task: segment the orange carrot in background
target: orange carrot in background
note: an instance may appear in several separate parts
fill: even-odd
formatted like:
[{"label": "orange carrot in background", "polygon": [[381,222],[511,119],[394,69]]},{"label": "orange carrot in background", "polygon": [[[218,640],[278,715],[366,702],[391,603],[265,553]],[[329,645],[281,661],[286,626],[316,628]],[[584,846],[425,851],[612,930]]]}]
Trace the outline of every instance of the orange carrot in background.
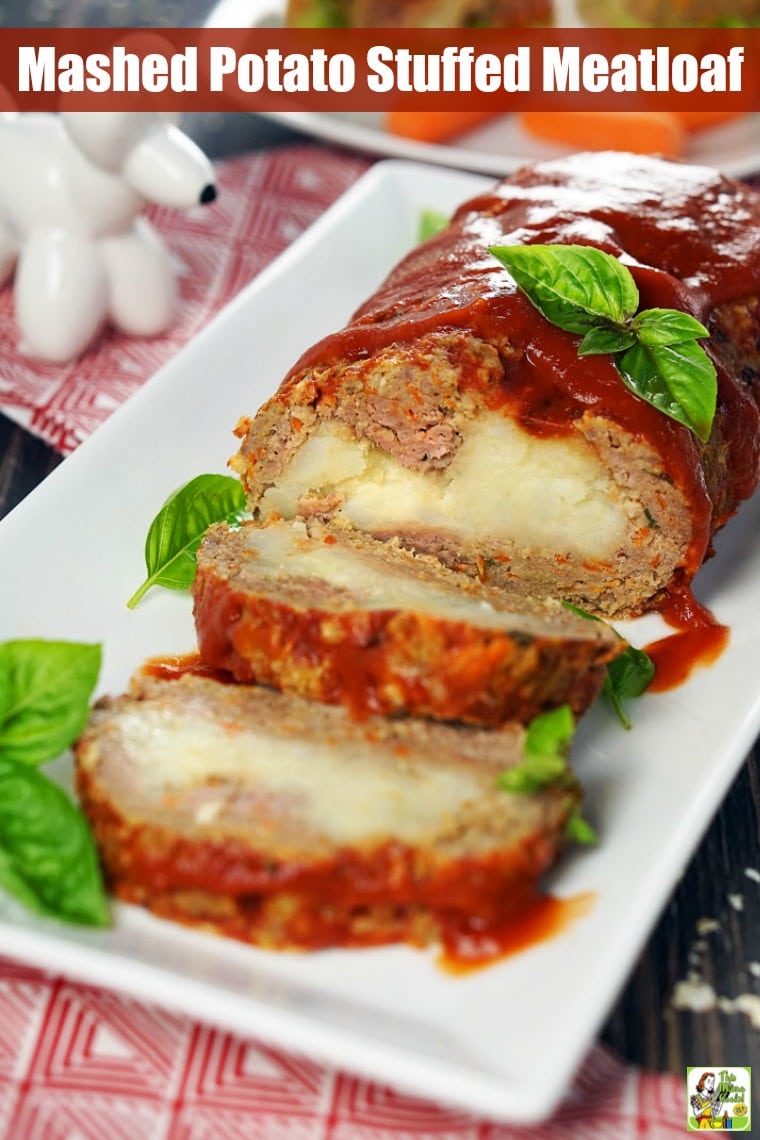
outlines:
[{"label": "orange carrot in background", "polygon": [[462,134],[503,113],[499,110],[461,111],[449,112],[392,110],[386,113],[385,126],[387,131],[398,136],[422,142],[434,143],[444,141]]},{"label": "orange carrot in background", "polygon": [[[660,154],[667,157],[679,157],[685,153],[688,133],[718,125],[740,116],[742,111],[716,111],[663,112],[655,111],[530,111],[519,114],[519,121],[524,130],[539,138],[581,149],[619,149],[639,153]],[[444,142],[470,130],[505,112],[491,110],[443,112],[418,110],[413,111],[391,110],[385,116],[385,129],[396,136],[429,143]]]},{"label": "orange carrot in background", "polygon": [[686,130],[690,132],[712,127],[742,116],[744,112],[723,110],[725,111],[707,111],[673,112]]},{"label": "orange carrot in background", "polygon": [[537,111],[522,113],[519,117],[522,128],[536,137],[580,149],[608,150],[624,150],[629,152],[658,154],[667,157],[678,157],[684,153],[686,144],[685,129],[676,116],[668,112],[633,111],[629,112],[609,111]]}]

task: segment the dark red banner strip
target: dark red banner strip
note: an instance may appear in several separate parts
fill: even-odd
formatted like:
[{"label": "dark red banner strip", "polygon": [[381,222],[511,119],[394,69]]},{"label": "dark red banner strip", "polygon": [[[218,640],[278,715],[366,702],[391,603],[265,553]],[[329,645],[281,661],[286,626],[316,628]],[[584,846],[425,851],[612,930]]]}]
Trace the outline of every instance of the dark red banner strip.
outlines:
[{"label": "dark red banner strip", "polygon": [[0,30],[0,83],[5,88],[0,109],[37,110],[212,110],[287,111],[488,110],[760,110],[760,29],[551,29],[547,30],[357,29],[304,30],[176,29],[137,31],[126,29],[35,29]]}]

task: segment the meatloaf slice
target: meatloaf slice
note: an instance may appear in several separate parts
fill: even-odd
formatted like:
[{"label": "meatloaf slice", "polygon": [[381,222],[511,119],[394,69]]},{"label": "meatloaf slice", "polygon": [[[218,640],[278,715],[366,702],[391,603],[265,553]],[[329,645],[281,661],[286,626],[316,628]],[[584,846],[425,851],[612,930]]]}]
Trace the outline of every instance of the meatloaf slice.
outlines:
[{"label": "meatloaf slice", "polygon": [[[593,154],[528,167],[459,209],[447,229],[406,256],[345,328],[323,339],[297,362],[276,393],[253,418],[242,418],[236,430],[242,446],[231,464],[241,476],[256,516],[337,518],[374,537],[398,536],[402,543],[500,587],[567,599],[595,613],[624,616],[642,612],[688,584],[709,551],[713,533],[756,487],[760,473],[759,355],[760,331],[760,194],[709,169],[624,154]],[[592,245],[623,260],[637,282],[642,308],[674,308],[694,314],[712,331],[705,347],[718,373],[718,408],[708,443],[625,387],[610,355],[578,356],[580,337],[555,327],[534,309],[488,247],[530,243]]]},{"label": "meatloaf slice", "polygon": [[410,719],[373,718],[358,724],[343,708],[309,702],[259,686],[241,686],[187,674],[169,681],[138,674],[129,695],[100,701],[75,749],[78,792],[94,830],[109,886],[124,900],[145,905],[160,915],[268,947],[307,949],[331,945],[370,945],[402,940],[423,944],[455,925],[496,923],[524,903],[561,848],[566,824],[578,801],[577,785],[569,772],[556,786],[528,796],[508,793],[496,786],[499,773],[521,762],[524,731],[514,725],[498,732]]},{"label": "meatloaf slice", "polygon": [[392,543],[380,543],[348,529],[295,521],[231,528],[223,524],[211,528],[200,549],[194,590],[195,618],[201,657],[207,665],[230,671],[239,682],[259,681],[308,698],[347,705],[354,715],[402,713],[495,726],[515,718],[525,724],[541,712],[567,702],[579,716],[598,694],[607,664],[625,645],[605,624],[582,619],[555,602],[508,601],[503,592],[488,589],[464,575],[446,569],[434,558],[416,555]]}]

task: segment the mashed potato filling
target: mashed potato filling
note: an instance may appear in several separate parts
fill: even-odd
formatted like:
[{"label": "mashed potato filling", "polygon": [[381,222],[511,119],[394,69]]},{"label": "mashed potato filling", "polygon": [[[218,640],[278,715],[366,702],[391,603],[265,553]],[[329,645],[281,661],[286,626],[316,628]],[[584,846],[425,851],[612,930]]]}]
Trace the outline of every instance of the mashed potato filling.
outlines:
[{"label": "mashed potato filling", "polygon": [[339,493],[342,501],[337,512],[357,528],[368,532],[424,528],[470,541],[484,541],[590,558],[606,558],[625,540],[627,516],[616,485],[588,443],[579,436],[544,438],[533,436],[499,413],[482,413],[472,424],[450,464],[444,470],[413,471],[370,442],[352,438],[344,428],[319,425],[261,500],[262,515],[275,512],[287,518],[303,513],[299,503],[310,496]]},{"label": "mashed potato filling", "polygon": [[249,834],[254,834],[257,824],[266,834],[280,818],[295,814],[302,827],[337,844],[363,843],[373,836],[392,835],[401,841],[416,842],[455,818],[464,805],[483,793],[483,779],[478,768],[451,761],[438,764],[416,763],[412,755],[399,756],[373,741],[357,739],[345,742],[271,733],[164,708],[138,705],[120,717],[120,743],[132,762],[128,769],[106,759],[108,781],[119,790],[120,801],[128,811],[133,793],[145,814],[147,802],[154,803],[160,823],[165,796],[181,808],[185,796],[193,803],[201,791],[207,792],[198,822],[213,822],[227,808],[226,799],[241,812]]},{"label": "mashed potato filling", "polygon": [[[410,610],[453,621],[463,621],[491,630],[512,630],[515,624],[515,613],[494,608],[489,602],[471,594],[453,583],[440,582],[420,574],[419,565],[391,561],[385,548],[381,554],[367,549],[355,549],[336,543],[326,543],[320,535],[310,538],[305,523],[296,521],[246,529],[246,545],[256,557],[256,570],[276,580],[280,577],[286,582],[295,577],[328,583],[349,593],[347,608],[361,607],[368,610]],[[546,615],[536,616],[521,611],[519,621],[522,634],[546,634]]]}]

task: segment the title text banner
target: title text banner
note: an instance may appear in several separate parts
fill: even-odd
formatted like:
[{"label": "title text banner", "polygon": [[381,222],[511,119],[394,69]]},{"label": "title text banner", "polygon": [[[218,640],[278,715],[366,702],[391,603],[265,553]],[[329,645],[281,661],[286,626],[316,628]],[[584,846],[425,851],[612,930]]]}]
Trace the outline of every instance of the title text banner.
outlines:
[{"label": "title text banner", "polygon": [[163,29],[159,32],[104,29],[10,29],[0,32],[0,110],[93,110],[157,108],[168,110],[334,110],[381,111],[391,109],[461,110],[600,109],[760,110],[760,29],[552,29],[548,30],[454,29],[337,29],[317,30]]}]

